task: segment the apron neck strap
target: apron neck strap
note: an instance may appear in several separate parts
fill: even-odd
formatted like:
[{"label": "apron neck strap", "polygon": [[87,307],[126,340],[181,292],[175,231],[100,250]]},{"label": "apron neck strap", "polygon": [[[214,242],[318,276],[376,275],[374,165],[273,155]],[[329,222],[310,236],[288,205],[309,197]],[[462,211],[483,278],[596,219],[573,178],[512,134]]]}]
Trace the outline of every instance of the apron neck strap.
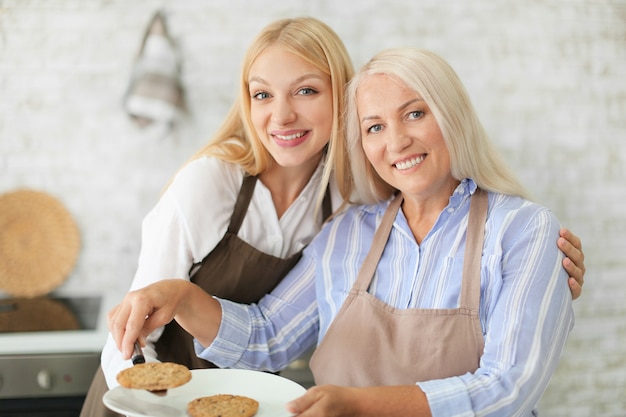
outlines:
[{"label": "apron neck strap", "polygon": [[488,193],[478,187],[471,198],[466,238],[466,243],[464,257],[462,289],[460,303],[460,308],[465,308],[477,312],[479,308],[480,300],[481,262],[483,248],[485,221],[486,221],[488,204]]},{"label": "apron neck strap", "polygon": [[[464,257],[462,290],[461,291],[460,307],[474,311],[478,311],[480,300],[480,281],[481,263],[484,235],[484,230],[488,205],[488,193],[478,187],[470,201],[470,205]],[[378,263],[386,245],[395,218],[403,200],[402,194],[398,194],[389,205],[374,235],[372,245],[360,269],[354,288],[359,291],[366,291],[374,275]]]},{"label": "apron neck strap", "polygon": [[403,197],[400,192],[391,202],[386,210],[380,223],[374,235],[371,247],[360,269],[359,274],[355,283],[354,288],[362,291],[366,291],[374,275],[377,266],[385,247],[394,221],[400,206],[403,201]]},{"label": "apron neck strap", "polygon": [[243,180],[233,211],[227,231],[236,235],[238,232],[248,209],[249,204],[251,200],[256,183],[258,177],[245,174]]}]

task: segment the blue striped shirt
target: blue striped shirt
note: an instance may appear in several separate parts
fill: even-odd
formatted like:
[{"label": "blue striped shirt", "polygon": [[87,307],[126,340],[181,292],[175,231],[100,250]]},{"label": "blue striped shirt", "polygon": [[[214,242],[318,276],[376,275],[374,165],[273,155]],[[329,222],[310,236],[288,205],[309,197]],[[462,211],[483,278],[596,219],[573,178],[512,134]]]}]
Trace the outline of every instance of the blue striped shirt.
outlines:
[{"label": "blue striped shirt", "polygon": [[[417,383],[426,394],[433,416],[531,416],[555,369],[574,321],[571,294],[567,284],[567,275],[561,265],[563,257],[556,245],[560,225],[554,214],[544,207],[520,198],[489,192],[489,206],[481,268],[481,293],[480,318],[486,345],[478,369],[473,373],[442,379]],[[222,300],[223,317],[217,338],[207,349],[196,342],[197,355],[222,367],[279,370],[322,340],[353,284],[372,241],[374,233],[389,202],[373,205],[352,207],[327,224],[306,249],[300,262],[271,294],[264,297],[257,305],[245,306]],[[387,245],[379,262],[370,290],[376,297],[397,308],[458,308],[470,195],[477,189],[473,180],[463,180],[455,191],[429,233],[418,246],[401,209],[397,214]]]}]

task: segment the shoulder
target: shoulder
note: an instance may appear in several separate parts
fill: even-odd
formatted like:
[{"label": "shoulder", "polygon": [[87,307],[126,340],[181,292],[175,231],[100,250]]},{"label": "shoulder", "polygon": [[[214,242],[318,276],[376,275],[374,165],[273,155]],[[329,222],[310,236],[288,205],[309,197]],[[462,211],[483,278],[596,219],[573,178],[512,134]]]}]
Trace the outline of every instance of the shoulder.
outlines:
[{"label": "shoulder", "polygon": [[202,230],[206,230],[198,222],[226,221],[236,200],[245,173],[239,166],[210,157],[202,157],[188,163],[178,173],[162,197],[160,205],[170,206],[181,216]]},{"label": "shoulder", "polygon": [[494,216],[499,218],[504,217],[514,217],[530,219],[535,216],[546,216],[556,218],[550,209],[542,205],[520,197],[491,192],[489,194],[489,217]]},{"label": "shoulder", "polygon": [[213,157],[204,156],[189,162],[181,168],[174,178],[172,186],[180,188],[190,185],[195,186],[205,184],[211,184],[224,181],[241,183],[244,173],[242,168],[234,164],[223,161]]},{"label": "shoulder", "polygon": [[516,239],[524,235],[533,234],[537,237],[557,234],[561,224],[555,214],[548,208],[540,204],[519,197],[496,193],[489,193],[489,204],[487,226],[496,230],[500,230],[503,236],[507,235]]},{"label": "shoulder", "polygon": [[196,199],[204,197],[208,198],[218,195],[224,197],[231,195],[236,197],[244,175],[244,171],[239,166],[211,157],[201,157],[186,164],[176,175],[170,186],[166,192],[170,194],[177,199],[185,199],[189,198]]},{"label": "shoulder", "polygon": [[349,205],[340,212],[335,215],[331,220],[324,225],[319,235],[340,233],[344,235],[358,233],[369,230],[371,231],[375,230],[390,201],[385,201],[380,203],[363,205]]}]

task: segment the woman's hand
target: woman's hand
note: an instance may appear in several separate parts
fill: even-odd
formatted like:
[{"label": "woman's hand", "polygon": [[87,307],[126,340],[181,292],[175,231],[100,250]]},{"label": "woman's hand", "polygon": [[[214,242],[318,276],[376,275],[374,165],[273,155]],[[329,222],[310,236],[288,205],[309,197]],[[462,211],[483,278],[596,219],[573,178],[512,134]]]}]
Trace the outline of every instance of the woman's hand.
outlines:
[{"label": "woman's hand", "polygon": [[582,244],[581,239],[566,228],[562,228],[560,231],[560,237],[557,242],[559,249],[564,253],[566,257],[563,261],[563,265],[570,276],[568,283],[574,300],[581,296],[584,279],[585,270],[584,259],[584,254],[582,250]]},{"label": "woman's hand", "polygon": [[[128,293],[120,304],[109,311],[108,320],[109,329],[118,347],[125,359],[131,358],[134,341],[138,340],[144,346],[146,337],[154,330],[168,323],[175,317],[182,327],[189,326],[188,330],[192,335],[195,328],[194,320],[189,318],[196,314],[213,314],[216,310],[196,310],[196,308],[215,307],[213,302],[217,304],[220,312],[219,303],[194,284],[182,279],[170,279],[159,281],[144,288]],[[211,322],[205,317],[198,319],[206,325]],[[214,329],[216,334],[222,314],[219,314],[217,325]]]},{"label": "woman's hand", "polygon": [[299,417],[385,417],[389,416],[408,417],[412,416],[419,417],[431,417],[430,409],[427,402],[426,397],[419,387],[413,385],[407,386],[385,386],[360,388],[329,385],[313,386],[302,396],[288,403],[286,407],[289,412]]}]

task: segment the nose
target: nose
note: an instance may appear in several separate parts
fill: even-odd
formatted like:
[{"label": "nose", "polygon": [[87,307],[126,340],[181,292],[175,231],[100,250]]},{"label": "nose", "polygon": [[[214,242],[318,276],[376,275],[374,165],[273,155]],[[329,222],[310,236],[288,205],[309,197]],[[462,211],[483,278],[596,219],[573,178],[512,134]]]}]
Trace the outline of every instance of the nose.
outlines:
[{"label": "nose", "polygon": [[388,151],[394,153],[398,153],[402,151],[411,144],[412,140],[406,129],[401,125],[396,124],[392,124],[388,130],[388,136],[386,142]]},{"label": "nose", "polygon": [[274,105],[272,109],[272,122],[278,125],[283,126],[289,123],[294,121],[296,117],[296,113],[294,109],[292,104],[288,98],[279,98],[274,101]]}]

